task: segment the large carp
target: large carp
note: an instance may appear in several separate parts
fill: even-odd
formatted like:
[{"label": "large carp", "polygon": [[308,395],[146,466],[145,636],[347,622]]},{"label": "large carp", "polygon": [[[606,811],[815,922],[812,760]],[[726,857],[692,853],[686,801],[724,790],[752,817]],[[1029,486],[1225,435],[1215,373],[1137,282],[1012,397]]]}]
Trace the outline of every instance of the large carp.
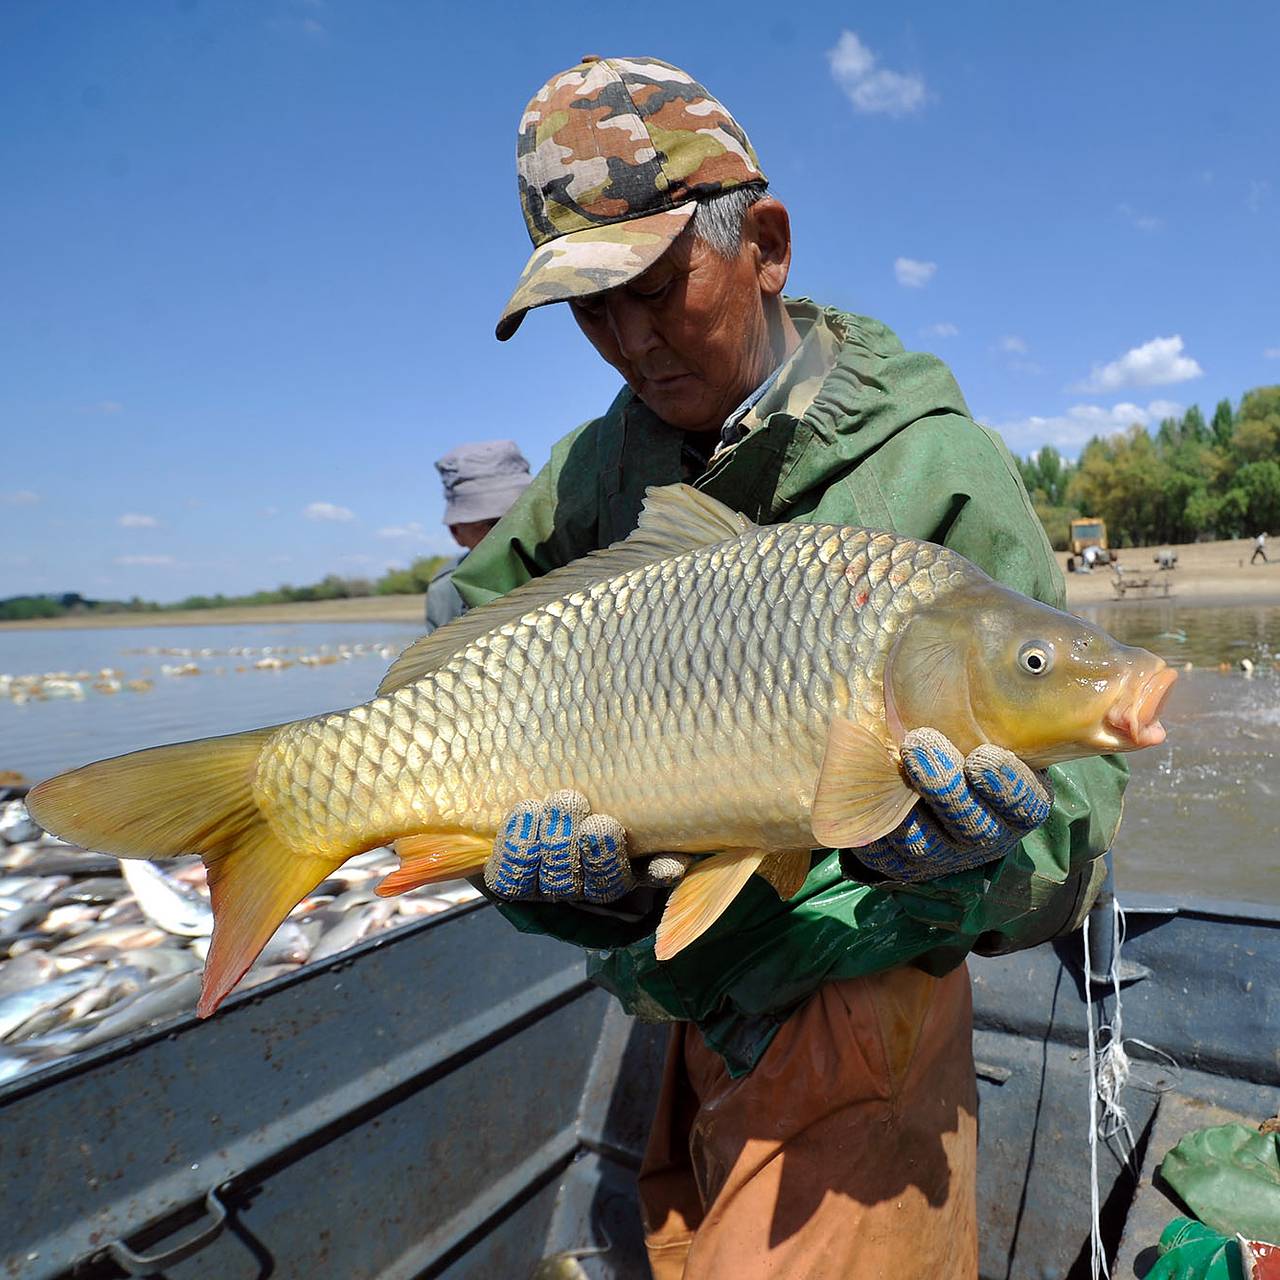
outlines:
[{"label": "large carp", "polygon": [[897,748],[908,729],[933,725],[965,752],[986,741],[1007,748],[1036,767],[1087,755],[1140,748],[1164,740],[1158,712],[1175,675],[1156,655],[1120,644],[1093,625],[1002,587],[955,552],[926,542],[853,527],[793,523],[762,527],[687,486],[650,489],[636,530],[628,539],[533,581],[420,640],[396,660],[370,703],[276,727],[146,750],[89,765],[39,784],[27,797],[31,813],[46,829],[88,848],[133,858],[199,853],[208,867],[215,923],[199,1011],[208,1015],[234,986],[290,909],[348,857],[394,839],[403,864],[383,885],[390,892],[480,869],[504,816],[518,801],[573,787],[625,826],[631,854],[662,851],[702,854],[671,897],[657,935],[658,956],[668,959],[707,927],[756,871],[787,897],[801,886],[814,848],[861,846],[896,828],[916,801],[899,768]]}]

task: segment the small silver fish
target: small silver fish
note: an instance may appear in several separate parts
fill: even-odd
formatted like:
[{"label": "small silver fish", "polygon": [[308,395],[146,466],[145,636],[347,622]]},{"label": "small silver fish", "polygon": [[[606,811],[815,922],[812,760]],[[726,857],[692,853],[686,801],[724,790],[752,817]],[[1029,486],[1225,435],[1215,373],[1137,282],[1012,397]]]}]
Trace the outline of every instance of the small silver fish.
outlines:
[{"label": "small silver fish", "polygon": [[7,1039],[18,1031],[24,1024],[45,1010],[57,1006],[101,979],[99,974],[87,968],[59,975],[27,991],[15,993],[0,1000],[0,1040]]},{"label": "small silver fish", "polygon": [[120,862],[121,870],[143,913],[157,927],[177,936],[196,937],[211,935],[213,927],[213,914],[209,903],[197,892],[176,882],[149,862],[133,860]]},{"label": "small silver fish", "polygon": [[333,927],[323,934],[310,956],[311,962],[317,962],[337,954],[356,944],[391,918],[396,912],[395,903],[383,900],[354,907]]}]

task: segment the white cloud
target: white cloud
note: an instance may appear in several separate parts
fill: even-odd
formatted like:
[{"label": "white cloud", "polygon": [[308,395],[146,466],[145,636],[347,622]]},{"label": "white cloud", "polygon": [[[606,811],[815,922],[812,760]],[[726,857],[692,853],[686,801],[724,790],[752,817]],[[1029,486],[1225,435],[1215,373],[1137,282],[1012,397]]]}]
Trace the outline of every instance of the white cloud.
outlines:
[{"label": "white cloud", "polygon": [[27,490],[17,490],[0,494],[0,505],[17,506],[30,506],[38,504],[41,500],[39,495],[33,491]]},{"label": "white cloud", "polygon": [[1005,353],[1026,355],[1030,349],[1024,339],[1015,335],[1008,335],[1001,338],[996,346],[998,350]]},{"label": "white cloud", "polygon": [[1280,359],[1280,347],[1273,347],[1265,350],[1263,354],[1266,359]]},{"label": "white cloud", "polygon": [[305,509],[305,514],[308,519],[319,521],[350,522],[356,518],[350,509],[327,502],[312,502]]},{"label": "white cloud", "polygon": [[1167,417],[1181,417],[1185,406],[1166,400],[1153,400],[1145,406],[1130,402],[1115,403],[1109,408],[1096,405],[1081,404],[1070,407],[1064,414],[1044,417],[1036,415],[992,425],[1004,438],[1014,452],[1021,453],[1050,444],[1062,450],[1074,452],[1094,436],[1105,436],[1121,432],[1134,425],[1149,426]]},{"label": "white cloud", "polygon": [[1176,383],[1202,376],[1203,370],[1196,360],[1183,353],[1183,340],[1180,334],[1165,338],[1157,338],[1130,350],[1120,358],[1104,365],[1095,364],[1089,378],[1072,389],[1088,393],[1104,393],[1131,386],[1152,386]]},{"label": "white cloud", "polygon": [[1270,193],[1270,183],[1265,180],[1251,180],[1246,201],[1247,207],[1251,213],[1259,213],[1266,202]]},{"label": "white cloud", "polygon": [[957,326],[949,322],[941,322],[927,327],[922,331],[926,337],[946,338],[958,336],[960,332]]},{"label": "white cloud", "polygon": [[894,264],[895,275],[899,284],[905,287],[918,288],[924,287],[933,277],[938,269],[935,262],[922,261],[904,257],[897,257]]},{"label": "white cloud", "polygon": [[272,518],[279,514],[279,508],[274,506],[268,506],[261,509],[260,514],[265,518]]},{"label": "white cloud", "polygon": [[377,537],[391,539],[402,539],[425,540],[426,534],[423,525],[418,522],[409,522],[403,525],[383,527],[377,531]]},{"label": "white cloud", "polygon": [[110,400],[104,400],[96,403],[92,406],[92,411],[110,415],[117,414],[123,411],[124,407],[121,403]]},{"label": "white cloud", "polygon": [[1138,230],[1149,233],[1161,230],[1164,224],[1163,220],[1155,216],[1142,213],[1126,202],[1117,206],[1117,213],[1128,221]]},{"label": "white cloud", "polygon": [[901,116],[922,109],[928,97],[923,77],[918,74],[904,74],[877,66],[877,57],[853,31],[843,30],[834,48],[826,52],[832,76],[858,112]]},{"label": "white cloud", "polygon": [[133,513],[125,513],[120,516],[117,522],[121,527],[130,528],[153,528],[158,527],[159,523],[158,519],[152,515]]},{"label": "white cloud", "polygon": [[114,564],[121,566],[170,566],[176,563],[173,556],[166,555],[124,555],[115,557]]}]

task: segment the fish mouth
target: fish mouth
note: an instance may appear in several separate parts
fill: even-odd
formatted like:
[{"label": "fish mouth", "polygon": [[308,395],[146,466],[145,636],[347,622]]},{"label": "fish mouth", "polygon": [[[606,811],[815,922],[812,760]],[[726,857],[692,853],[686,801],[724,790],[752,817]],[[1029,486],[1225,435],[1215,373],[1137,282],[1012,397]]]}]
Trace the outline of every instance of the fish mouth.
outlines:
[{"label": "fish mouth", "polygon": [[1163,664],[1147,674],[1132,691],[1124,690],[1106,714],[1104,721],[1107,727],[1115,732],[1123,743],[1123,749],[1139,749],[1160,744],[1165,740],[1166,730],[1158,718],[1171,687],[1177,679],[1177,672]]}]

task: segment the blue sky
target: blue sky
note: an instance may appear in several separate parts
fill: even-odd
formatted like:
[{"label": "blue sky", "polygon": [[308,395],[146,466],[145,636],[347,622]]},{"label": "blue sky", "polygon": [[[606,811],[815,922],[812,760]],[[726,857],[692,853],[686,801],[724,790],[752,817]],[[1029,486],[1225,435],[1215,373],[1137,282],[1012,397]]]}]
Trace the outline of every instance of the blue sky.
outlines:
[{"label": "blue sky", "polygon": [[433,460],[459,440],[514,437],[538,466],[555,438],[608,405],[617,384],[558,306],[533,313],[512,342],[497,344],[492,326],[529,250],[514,191],[514,132],[524,103],[545,78],[588,53],[662,56],[701,78],[745,126],[792,217],[796,248],[790,291],[875,316],[951,364],[974,412],[1023,454],[1050,440],[1072,454],[1089,435],[1280,380],[1280,95],[1274,71],[1280,16],[1275,3],[1076,5],[768,5],[667,9],[678,24],[637,6],[528,8],[327,0],[102,4],[6,0],[0,21],[0,595],[47,590],[162,599],[367,572],[448,547]]}]

